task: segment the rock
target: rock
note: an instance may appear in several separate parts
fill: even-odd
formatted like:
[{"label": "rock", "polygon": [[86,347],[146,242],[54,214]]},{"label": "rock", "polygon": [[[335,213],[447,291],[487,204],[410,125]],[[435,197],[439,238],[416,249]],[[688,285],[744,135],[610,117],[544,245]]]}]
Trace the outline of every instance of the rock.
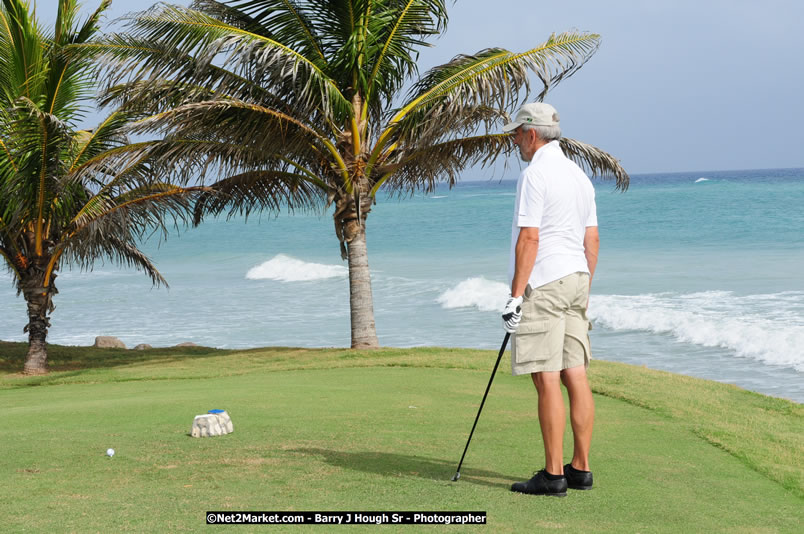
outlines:
[{"label": "rock", "polygon": [[143,350],[150,349],[154,348],[150,345],[148,344],[138,344],[132,349],[135,350]]},{"label": "rock", "polygon": [[119,339],[115,337],[111,336],[97,336],[95,339],[94,347],[99,348],[120,348],[125,349],[126,347],[124,343]]},{"label": "rock", "polygon": [[210,413],[195,416],[191,429],[190,435],[195,438],[202,437],[210,437],[224,435],[233,432],[233,425],[227,411],[222,411],[214,410]]},{"label": "rock", "polygon": [[208,437],[221,435],[222,431],[218,418],[214,414],[195,415],[191,430],[191,436],[196,438],[201,437]]},{"label": "rock", "polygon": [[215,414],[218,418],[222,429],[224,434],[227,434],[233,432],[233,424],[230,417],[226,411],[222,411],[222,412]]},{"label": "rock", "polygon": [[192,342],[185,342],[175,345],[175,347],[198,347],[201,345],[198,345]]}]

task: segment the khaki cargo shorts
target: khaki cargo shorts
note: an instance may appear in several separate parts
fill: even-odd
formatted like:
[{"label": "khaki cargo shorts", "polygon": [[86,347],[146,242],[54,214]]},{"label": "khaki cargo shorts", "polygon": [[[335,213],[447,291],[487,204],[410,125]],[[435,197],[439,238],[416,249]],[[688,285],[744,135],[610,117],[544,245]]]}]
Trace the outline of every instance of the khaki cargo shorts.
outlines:
[{"label": "khaki cargo shorts", "polygon": [[589,324],[586,313],[589,291],[589,274],[577,272],[534,289],[528,286],[525,292],[522,307],[522,319],[512,339],[511,354],[512,374],[516,376],[529,373],[557,371],[582,365],[588,367],[591,356],[591,351],[588,332]]}]

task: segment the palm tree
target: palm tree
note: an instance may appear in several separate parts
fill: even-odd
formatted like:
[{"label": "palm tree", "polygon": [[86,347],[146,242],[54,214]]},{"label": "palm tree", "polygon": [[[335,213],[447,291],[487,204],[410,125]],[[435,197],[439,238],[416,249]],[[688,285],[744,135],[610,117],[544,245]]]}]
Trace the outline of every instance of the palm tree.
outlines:
[{"label": "palm tree", "polygon": [[[126,32],[110,35],[104,44],[88,47],[105,65],[109,74],[105,101],[142,116],[134,131],[160,136],[141,152],[160,155],[162,166],[198,176],[213,166],[222,178],[212,186],[223,195],[196,205],[196,223],[204,214],[279,207],[282,201],[296,198],[296,191],[316,191],[334,207],[333,220],[343,259],[348,260],[351,314],[351,347],[378,347],[366,244],[366,221],[380,188],[406,193],[433,190],[440,181],[453,185],[468,166],[489,164],[513,149],[511,136],[498,133],[500,124],[530,93],[529,77],[537,76],[541,83],[540,100],[557,83],[573,74],[589,59],[599,45],[599,35],[571,32],[550,36],[545,42],[520,54],[497,48],[457,57],[418,76],[416,49],[447,28],[446,0],[238,0],[226,3],[198,0],[189,8],[160,4],[130,17]],[[565,152],[593,173],[615,179],[619,188],[627,187],[628,177],[615,158],[596,148],[567,138],[561,142]],[[401,91],[413,81],[406,96]]]},{"label": "palm tree", "polygon": [[100,17],[111,2],[107,0],[82,24],[77,24],[78,10],[75,0],[60,0],[53,34],[43,33],[25,0],[2,0],[0,15],[0,256],[13,275],[18,290],[27,302],[29,347],[23,371],[28,374],[47,373],[46,337],[56,289],[56,273],[64,263],[87,269],[98,256],[145,270],[155,285],[166,282],[148,258],[137,247],[137,238],[152,229],[167,231],[162,218],[167,215],[182,217],[201,188],[181,188],[157,181],[147,160],[131,160],[125,150],[118,154],[128,141],[121,131],[130,118],[125,112],[114,112],[93,130],[75,130],[74,123],[86,112],[93,88],[87,60],[68,56],[69,47],[88,42],[97,31]]}]

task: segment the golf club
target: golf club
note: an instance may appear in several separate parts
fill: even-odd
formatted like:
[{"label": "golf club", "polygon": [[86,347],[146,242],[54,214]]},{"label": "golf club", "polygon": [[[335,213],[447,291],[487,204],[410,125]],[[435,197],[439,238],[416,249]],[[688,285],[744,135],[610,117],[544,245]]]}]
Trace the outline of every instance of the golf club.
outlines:
[{"label": "golf club", "polygon": [[505,350],[511,334],[510,333],[506,333],[497,359],[492,372],[482,400],[473,425],[462,456],[458,465],[456,473],[451,480],[456,482],[460,477],[460,470],[470,443],[474,431],[478,421],[493,380],[500,362],[502,356]]}]

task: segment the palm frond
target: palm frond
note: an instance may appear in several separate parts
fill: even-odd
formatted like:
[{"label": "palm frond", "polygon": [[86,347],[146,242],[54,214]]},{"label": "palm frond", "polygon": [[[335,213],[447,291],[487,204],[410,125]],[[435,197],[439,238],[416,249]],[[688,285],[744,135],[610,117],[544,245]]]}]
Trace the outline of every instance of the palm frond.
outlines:
[{"label": "palm frond", "polygon": [[93,262],[96,257],[106,256],[119,265],[131,267],[144,271],[151,279],[154,286],[162,285],[169,287],[168,283],[147,255],[138,249],[135,243],[126,241],[113,235],[108,235],[101,240],[93,241],[89,239],[82,239],[80,247],[67,246],[62,256],[63,260],[81,268],[88,268]]},{"label": "palm frond", "polygon": [[[20,239],[21,232],[19,227],[11,227],[4,221],[3,217],[0,217],[0,248],[3,249],[10,266],[14,268],[14,271],[18,273],[26,268],[25,261],[23,258],[27,248],[24,241]],[[0,210],[4,207],[0,204]]]},{"label": "palm frond", "polygon": [[209,188],[198,186],[184,188],[168,183],[158,183],[126,190],[114,196],[109,195],[107,191],[103,191],[93,196],[86,204],[86,209],[82,210],[73,220],[71,234],[76,234],[90,224],[101,220],[124,216],[129,227],[138,227],[142,231],[148,226],[158,226],[166,229],[164,222],[164,213],[170,213],[173,219],[187,221],[189,200],[209,191]]},{"label": "palm frond", "polygon": [[14,260],[13,254],[9,250],[4,247],[0,246],[0,255],[3,259],[9,272],[13,273],[17,282],[21,281],[22,277],[18,268]]},{"label": "palm frond", "polygon": [[[399,140],[392,134],[384,144],[381,138],[375,146],[367,167],[372,173],[375,165],[384,165],[386,161],[394,161],[397,157],[393,154],[399,150],[406,152],[416,152],[421,149],[426,150],[432,146],[440,146],[449,141],[477,136],[478,131],[493,132],[500,122],[508,119],[509,115],[505,111],[483,104],[467,104],[462,108],[460,113],[427,118],[418,127],[418,136],[411,135]],[[391,133],[393,129],[387,129],[385,133]],[[395,140],[393,144],[389,144],[391,139]]]},{"label": "palm frond", "polygon": [[317,28],[325,29],[320,37],[326,55],[331,56],[343,48],[357,28],[361,14],[366,12],[370,5],[374,4],[375,0],[338,0],[329,2],[319,2],[311,6],[311,15]]},{"label": "palm frond", "polygon": [[9,38],[4,44],[5,65],[2,74],[0,92],[8,105],[23,96],[36,101],[42,93],[41,88],[47,75],[47,69],[43,68],[46,62],[45,57],[48,46],[35,18],[29,13],[27,3],[20,0],[4,0],[2,8],[2,32]]},{"label": "palm frond", "polygon": [[253,80],[211,63],[201,61],[182,50],[163,43],[144,40],[127,35],[109,35],[102,41],[68,47],[68,53],[88,58],[96,62],[96,70],[103,78],[100,101],[101,106],[115,105],[128,111],[140,111],[146,115],[154,114],[178,105],[208,99],[223,99],[230,98],[246,100],[263,105],[279,106],[282,102],[276,95]]},{"label": "palm frond", "polygon": [[18,167],[15,161],[15,157],[11,152],[7,143],[0,139],[0,149],[2,149],[2,158],[0,158],[0,175],[6,175],[12,171],[16,171]]},{"label": "palm frond", "polygon": [[499,131],[499,124],[506,122],[511,118],[505,111],[482,104],[478,105],[467,104],[460,112],[462,113],[430,119],[430,122],[438,122],[438,126],[430,124],[421,124],[420,135],[402,142],[397,142],[383,153],[378,161],[382,162],[388,157],[392,157],[398,146],[408,151],[426,148],[432,145],[439,145],[447,141],[475,136],[480,130],[489,133]]},{"label": "palm frond", "polygon": [[82,26],[76,32],[71,40],[71,44],[82,43],[86,42],[100,31],[100,22],[102,17],[106,11],[112,4],[112,0],[102,0],[97,9],[87,18]]},{"label": "palm frond", "polygon": [[76,0],[60,0],[58,9],[55,34],[48,56],[48,72],[45,95],[46,101],[44,107],[52,114],[59,115],[63,120],[80,119],[86,109],[88,99],[94,94],[94,85],[91,75],[90,65],[86,59],[65,54],[66,47],[87,42],[99,31],[101,14],[111,5],[111,0],[103,0],[95,12],[90,15],[80,28],[75,28],[78,14]]},{"label": "palm frond", "polygon": [[98,155],[127,143],[128,139],[123,130],[129,124],[130,116],[122,112],[116,112],[109,115],[99,126],[94,129],[75,136],[74,150],[75,154],[69,164],[68,172],[72,171],[83,163]]},{"label": "palm frond", "polygon": [[74,24],[77,16],[76,7],[77,7],[76,0],[58,0],[57,13],[54,31],[53,43],[57,46],[62,46],[68,43],[71,38]]},{"label": "palm frond", "polygon": [[45,101],[44,108],[47,112],[58,116],[65,120],[73,122],[80,120],[84,115],[88,107],[89,101],[94,91],[91,83],[82,66],[58,56],[52,59],[44,97]]},{"label": "palm frond", "polygon": [[63,166],[61,155],[68,140],[69,127],[57,117],[43,111],[30,99],[23,97],[18,99],[12,112],[17,118],[13,123],[15,139],[14,152],[20,155],[17,160],[19,166],[17,171],[6,176],[0,184],[0,196],[17,199],[24,199],[24,202],[15,202],[12,220],[26,220],[35,221],[34,233],[37,253],[41,253],[45,237],[43,233],[48,206],[52,205],[54,196],[58,188],[57,177],[62,174]]},{"label": "palm frond", "polygon": [[[377,174],[382,176],[371,191],[373,196],[381,187],[402,193],[412,193],[418,189],[429,193],[434,191],[438,183],[447,183],[450,187],[455,184],[466,169],[476,166],[487,167],[493,163],[501,156],[507,156],[516,151],[512,135],[499,133],[474,136],[451,140],[409,151],[397,153],[377,169]],[[580,166],[591,177],[615,180],[615,190],[627,191],[630,178],[617,159],[597,147],[568,138],[563,138],[558,142],[566,156]]]},{"label": "palm frond", "polygon": [[377,168],[377,174],[382,177],[374,186],[371,193],[373,197],[382,186],[388,190],[403,193],[412,193],[418,189],[429,193],[434,191],[438,183],[446,183],[451,187],[458,182],[464,170],[477,165],[486,166],[491,164],[501,155],[511,152],[513,147],[509,134],[486,134],[450,140],[436,144],[396,153],[394,158]]},{"label": "palm frond", "polygon": [[205,176],[230,176],[250,171],[291,172],[303,174],[309,182],[324,190],[329,185],[319,178],[315,171],[321,163],[321,156],[310,150],[292,159],[287,158],[287,153],[267,154],[260,149],[249,144],[240,145],[228,140],[202,139],[177,139],[171,138],[128,145],[105,152],[76,168],[72,174],[72,180],[87,180],[96,175],[98,181],[105,181],[111,186],[120,187],[130,182],[144,182],[140,176],[144,173],[175,183],[205,182]]},{"label": "palm frond", "polygon": [[101,184],[105,187],[114,186],[108,180],[124,174],[129,170],[134,169],[148,161],[152,147],[157,142],[151,141],[136,143],[131,143],[104,151],[82,162],[62,178],[64,184]]},{"label": "palm frond", "polygon": [[423,38],[441,33],[446,26],[448,20],[445,2],[441,0],[404,0],[400,2],[391,2],[380,13],[379,19],[384,23],[379,27],[374,50],[367,50],[366,54],[371,71],[366,82],[366,100],[371,101],[374,93],[380,94],[387,103],[392,102],[405,80],[418,72],[416,61],[418,54],[413,50],[417,47],[430,45]]},{"label": "palm frond", "polygon": [[[332,110],[341,116],[349,111],[348,101],[317,63],[300,52],[277,40],[233,26],[199,11],[162,4],[158,4],[147,11],[131,17],[126,35],[112,35],[103,47],[93,46],[95,54],[105,54],[105,60],[116,63],[117,76],[115,84],[124,76],[162,78],[171,78],[177,66],[174,61],[162,53],[169,50],[178,50],[181,56],[193,56],[202,64],[209,64],[220,58],[231,72],[269,89],[274,93],[292,98],[298,105],[308,109]],[[194,83],[203,82],[192,73],[184,73],[191,76],[183,82]]]},{"label": "palm frond", "polygon": [[64,179],[73,183],[97,184],[101,187],[93,191],[98,193],[104,190],[112,191],[125,188],[136,183],[155,183],[157,177],[164,181],[183,183],[192,182],[194,178],[202,178],[203,169],[219,164],[222,170],[228,162],[249,154],[247,150],[239,151],[230,145],[203,140],[181,140],[163,141],[157,140],[129,144],[108,150],[88,159],[73,169]]},{"label": "palm frond", "polygon": [[229,95],[223,95],[205,86],[169,80],[136,80],[131,82],[117,85],[108,88],[100,97],[98,102],[101,107],[113,105],[119,110],[131,113],[138,118],[143,118],[189,103],[229,98]]},{"label": "palm frond", "polygon": [[190,4],[190,8],[201,12],[211,17],[222,21],[227,24],[252,33],[257,33],[263,35],[269,35],[271,32],[265,26],[245,12],[226,3],[220,2],[213,0],[196,0]]},{"label": "palm frond", "polygon": [[254,170],[238,174],[219,181],[210,186],[211,191],[204,194],[195,205],[193,212],[193,224],[198,225],[206,214],[217,215],[229,209],[228,217],[240,214],[248,218],[252,211],[278,213],[281,209],[286,208],[292,211],[296,209],[311,209],[322,206],[324,197],[323,193],[317,185],[311,182],[308,176],[298,173],[270,170]]},{"label": "palm frond", "polygon": [[169,230],[166,221],[173,221],[176,227],[182,221],[186,226],[189,222],[190,208],[208,188],[198,186],[184,188],[165,183],[160,183],[129,189],[115,196],[109,195],[107,191],[94,195],[87,204],[86,208],[72,220],[59,246],[83,266],[89,265],[97,256],[114,256],[114,245],[106,242],[107,238],[114,237],[120,242],[135,243],[136,238],[142,236],[149,231],[161,231],[162,237],[167,237]]},{"label": "palm frond", "polygon": [[163,285],[167,288],[169,288],[168,282],[148,257],[132,243],[120,242],[112,237],[110,244],[114,247],[112,251],[106,253],[111,257],[117,260],[117,264],[122,264],[134,267],[145,272],[151,278],[152,284],[156,286]]},{"label": "palm frond", "polygon": [[591,176],[614,180],[616,189],[624,192],[628,189],[630,182],[629,175],[614,156],[594,146],[569,138],[561,138],[560,145],[565,155],[581,167]]},{"label": "palm frond", "polygon": [[574,32],[567,32],[550,38],[539,46],[522,53],[515,53],[499,48],[485,50],[473,56],[458,56],[448,63],[430,70],[411,91],[408,102],[401,107],[390,120],[388,128],[378,143],[378,148],[383,149],[389,138],[405,142],[424,135],[429,135],[433,129],[438,129],[440,121],[448,121],[461,114],[467,106],[486,105],[512,111],[519,101],[520,95],[529,93],[529,73],[535,73],[543,82],[543,90],[539,100],[547,89],[576,72],[591,56],[599,45],[599,35]]},{"label": "palm frond", "polygon": [[[248,147],[256,153],[269,154],[279,153],[303,159],[313,157],[317,154],[327,160],[334,160],[341,171],[346,168],[339,152],[326,135],[305,124],[296,117],[271,109],[239,101],[208,101],[185,105],[140,121],[132,126],[132,132],[139,133],[170,132],[166,140],[170,142],[205,140],[227,143],[239,151],[244,147]],[[176,162],[178,154],[161,152],[160,157]],[[172,149],[182,149],[175,145]]]},{"label": "palm frond", "polygon": [[15,80],[13,36],[5,7],[0,5],[0,101],[4,104],[13,101],[16,97],[18,89],[18,85]]},{"label": "palm frond", "polygon": [[[327,58],[324,54],[318,31],[306,10],[314,7],[315,2],[306,2],[302,3],[292,0],[241,0],[229,2],[230,9],[224,12],[219,8],[211,12],[217,14],[224,14],[239,21],[245,16],[253,23],[252,27],[259,28],[260,34],[282,43],[298,51],[321,67],[326,66]],[[201,6],[219,3],[209,0],[202,0],[196,3]]]}]

